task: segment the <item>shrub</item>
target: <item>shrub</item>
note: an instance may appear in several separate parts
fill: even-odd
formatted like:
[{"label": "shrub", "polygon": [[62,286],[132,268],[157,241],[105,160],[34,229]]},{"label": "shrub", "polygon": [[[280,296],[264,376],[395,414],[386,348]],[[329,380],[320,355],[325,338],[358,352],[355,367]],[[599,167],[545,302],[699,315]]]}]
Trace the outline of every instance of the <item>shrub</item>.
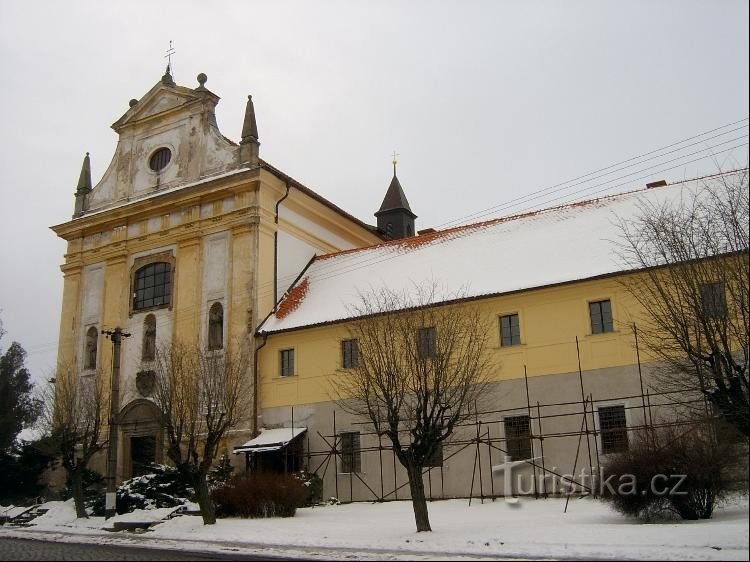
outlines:
[{"label": "shrub", "polygon": [[52,464],[55,458],[34,442],[24,442],[14,447],[10,452],[0,452],[0,502],[20,505],[33,503],[36,499],[44,493],[45,485],[39,482],[45,469]]},{"label": "shrub", "polygon": [[207,479],[210,487],[213,489],[227,483],[231,479],[234,468],[231,463],[229,455],[225,452],[220,458],[218,463],[210,469],[207,475]]},{"label": "shrub", "polygon": [[217,507],[217,517],[237,516],[245,518],[274,517],[294,517],[297,508],[304,506],[308,496],[308,489],[300,480],[289,474],[281,474],[266,472],[257,472],[233,477],[228,483],[213,490],[212,497]]},{"label": "shrub", "polygon": [[628,450],[611,457],[603,468],[603,498],[611,503],[614,509],[626,515],[646,520],[660,518],[705,519],[710,518],[717,501],[727,493],[728,487],[724,474],[727,452],[710,438],[710,434],[702,428],[683,427],[676,430],[671,428],[644,432],[632,435]]},{"label": "shrub", "polygon": [[294,477],[304,484],[307,491],[307,497],[303,505],[307,507],[320,504],[322,500],[323,482],[321,478],[315,473],[311,473],[305,470],[302,470],[293,474]]},{"label": "shrub", "polygon": [[[129,513],[137,509],[152,509],[168,507],[174,507],[185,504],[193,499],[195,495],[193,488],[183,481],[176,468],[165,465],[154,464],[149,466],[149,473],[126,480],[117,488],[116,505],[117,514]],[[102,492],[91,507],[94,515],[104,516],[105,508],[105,499]]]}]

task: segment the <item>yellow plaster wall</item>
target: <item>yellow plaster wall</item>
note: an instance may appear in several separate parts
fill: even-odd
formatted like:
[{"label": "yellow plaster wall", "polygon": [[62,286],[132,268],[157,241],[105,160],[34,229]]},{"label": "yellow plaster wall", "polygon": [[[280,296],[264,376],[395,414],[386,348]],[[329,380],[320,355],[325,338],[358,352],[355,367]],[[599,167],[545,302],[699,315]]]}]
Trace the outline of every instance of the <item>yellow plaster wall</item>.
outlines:
[{"label": "yellow plaster wall", "polygon": [[[576,335],[579,340],[581,367],[585,370],[631,365],[636,362],[631,326],[637,305],[614,277],[472,301],[464,305],[479,307],[487,329],[490,352],[495,367],[491,377],[494,381],[524,377],[524,364],[529,377],[578,371],[578,355],[576,351]],[[350,337],[346,322],[269,336],[259,355],[260,387],[260,406],[266,408],[329,401],[333,395],[331,391],[337,377],[346,376],[346,371],[341,368],[340,340]],[[591,335],[588,302],[611,299],[614,322],[614,332]],[[500,315],[519,313],[522,345],[507,347],[500,346]],[[280,350],[295,349],[295,376],[280,377]]]},{"label": "yellow plaster wall", "polygon": [[58,365],[74,365],[76,361],[76,342],[78,341],[80,300],[82,275],[80,266],[67,266],[62,268],[64,272],[62,306],[58,347]]},{"label": "yellow plaster wall", "polygon": [[197,344],[200,336],[201,292],[202,269],[201,265],[202,256],[200,239],[193,238],[181,242],[178,247],[176,258],[176,270],[173,279],[173,298],[175,315],[174,334],[175,340],[190,344]]}]

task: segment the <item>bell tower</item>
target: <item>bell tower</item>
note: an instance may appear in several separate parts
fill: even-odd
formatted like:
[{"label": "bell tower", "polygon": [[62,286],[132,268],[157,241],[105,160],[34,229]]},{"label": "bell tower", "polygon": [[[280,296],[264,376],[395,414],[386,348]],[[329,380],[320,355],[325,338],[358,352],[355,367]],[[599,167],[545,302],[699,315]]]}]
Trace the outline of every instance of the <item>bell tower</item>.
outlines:
[{"label": "bell tower", "polygon": [[393,166],[393,177],[380,208],[376,213],[378,230],[390,239],[398,239],[413,236],[415,232],[415,220],[417,216],[412,211],[396,174],[397,156],[394,151]]}]

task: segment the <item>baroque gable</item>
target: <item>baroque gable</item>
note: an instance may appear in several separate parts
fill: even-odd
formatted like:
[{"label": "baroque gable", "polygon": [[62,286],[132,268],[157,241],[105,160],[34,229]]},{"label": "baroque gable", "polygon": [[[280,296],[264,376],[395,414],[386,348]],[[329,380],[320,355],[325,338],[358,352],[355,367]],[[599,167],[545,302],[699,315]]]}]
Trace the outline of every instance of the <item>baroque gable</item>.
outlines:
[{"label": "baroque gable", "polygon": [[129,109],[111,126],[119,135],[118,143],[110,164],[101,179],[88,194],[86,212],[97,211],[125,202],[141,198],[162,190],[174,188],[235,169],[239,164],[239,146],[222,135],[217,126],[214,110],[220,98],[205,88],[206,75],[199,75],[199,86],[194,89],[174,85],[168,73],[167,75],[139,100],[131,100]]}]

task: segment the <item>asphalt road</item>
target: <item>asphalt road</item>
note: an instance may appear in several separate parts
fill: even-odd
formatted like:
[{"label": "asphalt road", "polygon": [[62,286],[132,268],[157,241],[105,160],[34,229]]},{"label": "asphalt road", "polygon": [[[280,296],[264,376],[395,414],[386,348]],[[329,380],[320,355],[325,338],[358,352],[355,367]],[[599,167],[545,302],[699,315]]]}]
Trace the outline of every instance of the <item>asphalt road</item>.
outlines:
[{"label": "asphalt road", "polygon": [[152,548],[147,548],[113,545],[66,543],[28,539],[0,538],[0,560],[47,561],[113,561],[117,560],[128,561],[168,561],[187,560],[191,561],[206,560],[298,560],[298,559],[203,552],[193,552],[178,550],[163,550]]}]

